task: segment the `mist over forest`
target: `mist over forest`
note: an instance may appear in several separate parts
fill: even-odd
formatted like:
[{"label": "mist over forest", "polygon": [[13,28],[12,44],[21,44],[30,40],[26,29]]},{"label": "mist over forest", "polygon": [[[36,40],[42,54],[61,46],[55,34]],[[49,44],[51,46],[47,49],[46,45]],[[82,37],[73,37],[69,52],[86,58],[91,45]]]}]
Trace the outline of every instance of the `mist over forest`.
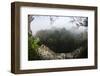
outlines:
[{"label": "mist over forest", "polygon": [[[30,16],[29,19],[30,19],[29,21],[30,25],[29,30],[29,39],[28,43],[29,47],[28,46],[29,52],[29,60],[40,60],[45,59],[43,60],[53,59],[74,58],[87,58],[88,52],[88,45],[87,47],[88,43],[88,18],[86,17],[67,17],[51,16]],[[41,51],[41,55],[40,53]],[[47,57],[46,55],[47,53]],[[62,55],[63,53],[63,57]],[[76,52],[77,51],[79,52]]]},{"label": "mist over forest", "polygon": [[42,45],[43,43],[45,45],[55,52],[59,52],[57,53],[61,52],[59,53],[64,52],[70,52],[77,48],[78,48],[83,45],[86,45],[87,43],[87,32],[83,32],[78,34],[76,33],[74,33],[65,29],[66,28],[55,28],[47,30],[42,30],[38,31],[34,37],[38,37],[40,40]]}]

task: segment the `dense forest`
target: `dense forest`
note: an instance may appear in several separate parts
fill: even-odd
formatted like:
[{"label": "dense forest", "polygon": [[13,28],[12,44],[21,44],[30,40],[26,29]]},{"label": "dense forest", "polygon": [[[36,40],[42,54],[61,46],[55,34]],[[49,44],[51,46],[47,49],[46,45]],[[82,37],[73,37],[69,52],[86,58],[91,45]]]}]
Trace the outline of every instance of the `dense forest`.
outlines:
[{"label": "dense forest", "polygon": [[61,28],[57,29],[59,28],[55,29],[54,28],[50,30],[41,30],[36,33],[36,36],[33,36],[39,38],[41,42],[41,44],[44,44],[45,45],[55,52],[59,53],[66,52],[70,52],[77,48],[78,48],[83,45],[85,44],[86,45],[85,43],[87,43],[86,37],[85,37],[87,33],[86,32],[79,34],[74,34],[69,31],[68,32],[65,28],[59,29]]}]

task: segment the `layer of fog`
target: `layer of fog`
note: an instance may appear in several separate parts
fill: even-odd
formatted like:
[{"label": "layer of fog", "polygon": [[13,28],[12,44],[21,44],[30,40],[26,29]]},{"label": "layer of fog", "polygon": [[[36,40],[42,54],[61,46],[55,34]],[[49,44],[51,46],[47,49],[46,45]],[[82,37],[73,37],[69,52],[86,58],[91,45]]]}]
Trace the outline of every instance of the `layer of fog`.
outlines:
[{"label": "layer of fog", "polygon": [[[76,22],[73,23],[69,21],[73,20],[71,19],[73,18],[68,16],[67,18],[67,16],[65,17],[61,16],[63,17],[49,16],[34,16],[33,15],[34,19],[31,23],[30,25],[32,32],[33,35],[35,35],[37,31],[44,30],[48,30],[46,29],[50,30],[48,29],[60,28],[64,28],[69,31],[70,31],[75,34],[77,34],[81,33],[85,31],[87,31],[87,27],[82,26],[78,27],[76,24]],[[51,22],[50,17],[52,17],[52,21]],[[82,18],[83,20],[85,19],[83,18]]]}]

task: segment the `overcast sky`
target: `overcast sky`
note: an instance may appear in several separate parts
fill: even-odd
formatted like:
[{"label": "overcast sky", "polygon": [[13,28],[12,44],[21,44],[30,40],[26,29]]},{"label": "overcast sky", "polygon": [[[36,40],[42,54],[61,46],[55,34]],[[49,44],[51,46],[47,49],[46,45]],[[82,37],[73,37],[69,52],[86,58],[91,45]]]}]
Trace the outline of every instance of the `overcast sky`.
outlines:
[{"label": "overcast sky", "polygon": [[68,30],[75,32],[82,32],[87,29],[85,28],[87,27],[82,26],[78,28],[75,23],[73,23],[69,22],[73,19],[72,18],[68,16],[69,17],[65,16],[67,17],[59,17],[51,16],[52,20],[51,22],[50,20],[50,16],[34,16],[33,15],[34,19],[31,23],[30,27],[31,27],[32,32],[33,36],[37,31],[42,30],[56,28],[66,28]]}]

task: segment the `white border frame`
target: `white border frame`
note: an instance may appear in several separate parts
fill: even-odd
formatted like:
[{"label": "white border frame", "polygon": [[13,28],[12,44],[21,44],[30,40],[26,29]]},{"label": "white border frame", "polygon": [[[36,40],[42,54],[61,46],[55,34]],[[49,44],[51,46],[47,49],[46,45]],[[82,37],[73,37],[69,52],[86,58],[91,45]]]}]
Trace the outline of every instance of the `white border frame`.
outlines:
[{"label": "white border frame", "polygon": [[[21,70],[30,69],[36,69],[51,68],[69,67],[82,66],[91,66],[95,64],[94,61],[95,63],[94,59],[95,61],[94,56],[94,35],[95,37],[94,32],[94,20],[95,22],[94,13],[96,13],[92,10],[84,10],[68,9],[60,9],[59,7],[59,10],[55,8],[34,7],[26,7],[24,6],[20,8],[20,68]],[[28,14],[34,14],[49,15],[53,15],[68,16],[84,16],[88,17],[88,59],[74,59],[58,60],[48,60],[42,61],[44,60],[40,61],[28,61],[28,33],[27,35],[28,31]]]}]

